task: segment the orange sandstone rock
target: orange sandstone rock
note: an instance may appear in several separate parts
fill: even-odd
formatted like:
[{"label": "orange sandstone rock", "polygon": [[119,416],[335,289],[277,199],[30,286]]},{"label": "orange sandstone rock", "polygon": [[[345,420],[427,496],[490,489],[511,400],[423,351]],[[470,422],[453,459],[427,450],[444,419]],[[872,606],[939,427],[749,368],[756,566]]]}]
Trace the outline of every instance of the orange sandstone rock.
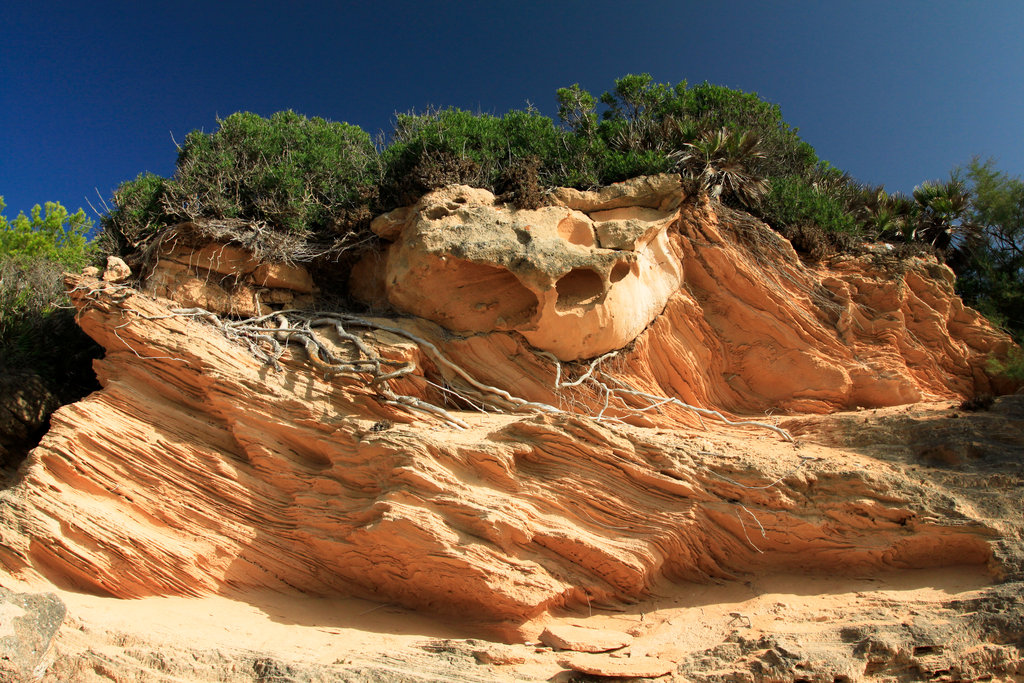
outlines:
[{"label": "orange sandstone rock", "polygon": [[253,271],[252,276],[254,283],[262,287],[291,290],[297,292],[309,294],[314,293],[314,284],[311,276],[305,268],[279,263],[262,263]]},{"label": "orange sandstone rock", "polygon": [[380,309],[388,302],[398,309],[426,317],[462,335],[517,331],[533,346],[567,360],[597,356],[635,341],[637,346],[625,359],[648,392],[676,396],[687,402],[735,412],[822,412],[844,407],[893,405],[1008,388],[994,385],[983,369],[989,355],[1006,354],[1011,340],[963,306],[953,289],[952,271],[930,258],[910,258],[896,268],[885,265],[885,248],[859,256],[838,256],[814,266],[802,262],[787,240],[747,214],[686,200],[676,178],[658,176],[636,179],[594,192],[560,189],[552,194],[553,205],[534,211],[517,211],[496,205],[490,192],[456,185],[427,195],[417,204],[378,218],[374,229],[394,242],[382,253],[372,253],[353,271],[354,294]]},{"label": "orange sandstone rock", "polygon": [[386,297],[396,308],[434,321],[461,333],[519,330],[535,346],[566,360],[589,357],[620,348],[635,338],[660,313],[669,297],[679,288],[682,271],[668,228],[675,222],[682,196],[678,180],[660,179],[657,208],[643,207],[641,197],[630,205],[628,192],[617,200],[578,202],[592,208],[593,216],[563,205],[516,211],[496,205],[494,196],[485,190],[457,186],[431,192],[414,205],[375,220],[374,230],[395,242],[388,248],[384,276]]},{"label": "orange sandstone rock", "polygon": [[[940,494],[897,488],[885,478],[864,478],[852,460],[803,462],[800,477],[783,477],[799,460],[792,446],[769,436],[757,454],[756,466],[739,451],[717,463],[705,453],[731,447],[719,437],[715,447],[688,434],[609,426],[575,415],[524,416],[462,413],[469,430],[429,423],[377,400],[368,386],[352,378],[329,379],[308,369],[302,349],[287,352],[277,373],[207,324],[172,315],[165,304],[129,290],[103,290],[93,282],[73,292],[83,328],[108,349],[95,367],[104,389],[53,414],[51,430],[23,467],[23,475],[0,508],[0,561],[8,571],[120,597],[269,589],[317,594],[356,594],[432,611],[521,622],[554,607],[634,600],[664,578],[702,580],[750,570],[865,571],[988,562],[993,529],[983,520],[970,519]],[[550,361],[540,361],[502,334],[453,341],[436,325],[409,318],[388,323],[407,326],[483,376],[500,379],[508,371],[510,389],[553,395]],[[395,390],[439,402],[437,368],[411,343],[398,344],[390,333],[365,333],[365,341],[416,364],[419,370],[395,384]],[[630,368],[656,369],[649,347],[638,346],[617,374],[631,383],[644,383]],[[684,423],[668,413],[651,418],[676,427]],[[594,391],[575,405],[599,401]]]},{"label": "orange sandstone rock", "polygon": [[[557,206],[510,214],[483,191],[452,187],[374,223],[381,235],[392,237],[382,276],[388,301],[426,316],[384,320],[433,344],[477,380],[564,411],[541,416],[462,412],[463,431],[387,404],[358,376],[328,377],[311,367],[302,348],[288,348],[277,372],[210,325],[171,312],[201,302],[221,311],[251,313],[268,305],[252,260],[220,247],[168,252],[147,285],[173,302],[90,279],[69,279],[82,328],[107,349],[95,366],[103,389],[54,413],[49,431],[0,505],[0,563],[8,572],[120,597],[264,590],[360,595],[421,609],[521,622],[553,608],[633,602],[664,580],[703,580],[770,571],[870,572],[956,563],[987,567],[995,539],[1018,532],[977,515],[948,494],[876,471],[866,472],[854,452],[801,451],[766,431],[753,448],[675,404],[655,408],[634,393],[611,400],[598,384],[555,387],[556,370],[564,380],[581,376],[588,366],[539,355],[533,343],[566,360],[617,349],[598,369],[627,388],[737,415],[759,416],[772,411],[809,412],[960,396],[994,387],[982,368],[988,354],[1004,352],[1011,343],[956,298],[948,270],[929,259],[909,260],[898,280],[870,254],[808,266],[778,234],[744,214],[682,200],[677,183],[660,175],[591,193],[556,191]],[[412,364],[413,372],[388,381],[392,391],[457,409],[470,406],[445,392],[459,380],[413,343],[390,332],[362,329],[360,338],[383,356]],[[341,358],[354,351],[328,330],[323,336]]]},{"label": "orange sandstone rock", "polygon": [[103,281],[116,283],[126,281],[131,275],[131,270],[123,260],[116,256],[108,256],[106,267],[102,275]]},{"label": "orange sandstone rock", "polygon": [[569,624],[555,624],[544,629],[539,638],[542,643],[558,649],[594,653],[605,652],[622,648],[633,642],[633,637],[627,633],[576,626]]},{"label": "orange sandstone rock", "polygon": [[183,308],[202,308],[218,314],[225,314],[236,317],[251,317],[261,315],[281,307],[299,307],[311,305],[316,288],[308,271],[302,266],[258,261],[246,250],[232,244],[212,243],[198,248],[170,240],[158,250],[156,262],[144,283],[146,293],[176,301]]}]

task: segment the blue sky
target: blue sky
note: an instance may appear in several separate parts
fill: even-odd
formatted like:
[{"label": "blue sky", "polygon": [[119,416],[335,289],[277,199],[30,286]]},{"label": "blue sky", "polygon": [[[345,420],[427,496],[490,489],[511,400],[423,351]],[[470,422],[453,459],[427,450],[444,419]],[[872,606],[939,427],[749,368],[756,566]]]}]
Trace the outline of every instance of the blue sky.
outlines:
[{"label": "blue sky", "polygon": [[1024,177],[1024,1],[956,2],[722,2],[566,1],[394,2],[362,3],[282,1],[145,3],[143,2],[5,2],[0,10],[0,190],[10,215],[52,199],[74,209],[110,196],[117,184],[145,170],[170,176],[175,160],[174,142],[193,129],[215,130],[217,118],[243,109],[266,115],[283,108],[387,132],[394,113],[430,105],[455,106],[499,114],[530,103],[553,116],[555,89],[577,82],[597,95],[625,73],[649,72],[659,82],[710,82],[754,92],[782,107],[783,115],[823,157],[861,180],[905,191],[924,180],[942,177],[974,155],[996,158],[1002,170]]}]

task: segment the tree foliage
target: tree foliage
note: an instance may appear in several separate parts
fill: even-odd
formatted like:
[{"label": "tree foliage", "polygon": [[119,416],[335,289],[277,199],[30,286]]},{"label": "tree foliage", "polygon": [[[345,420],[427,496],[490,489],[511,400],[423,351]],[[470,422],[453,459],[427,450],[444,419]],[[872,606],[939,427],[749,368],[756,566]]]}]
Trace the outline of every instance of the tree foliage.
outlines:
[{"label": "tree foliage", "polygon": [[971,208],[970,193],[962,180],[954,176],[945,182],[927,181],[914,188],[913,197],[916,204],[916,214],[914,224],[915,232],[910,239],[918,239],[940,249],[947,249],[952,245],[954,237],[958,234],[968,234],[974,232],[974,224],[970,219]]},{"label": "tree foliage", "polygon": [[275,229],[290,233],[325,238],[358,223],[367,223],[380,172],[377,151],[369,135],[359,127],[284,111],[265,118],[243,111],[218,121],[218,130],[211,134],[198,131],[190,132],[179,149],[175,175],[168,179],[146,173],[122,184],[114,193],[114,209],[103,218],[107,243],[122,251],[134,249],[170,224],[201,218],[219,219],[238,218],[270,224]]},{"label": "tree foliage", "polygon": [[62,273],[69,270],[77,270],[88,264],[94,253],[87,236],[93,225],[82,210],[70,215],[59,203],[45,203],[45,209],[36,205],[27,217],[23,212],[11,221],[2,214],[5,204],[0,196],[0,374],[35,372],[52,391],[65,400],[77,399],[84,389],[93,387],[95,380],[88,360],[97,354],[97,347],[76,325],[64,291]]},{"label": "tree foliage", "polygon": [[1008,329],[1019,341],[1024,341],[1024,179],[1009,176],[996,168],[994,162],[975,159],[962,171],[969,183],[972,197],[967,210],[967,220],[977,227],[959,246],[953,265],[958,275],[958,290],[965,301]]},{"label": "tree foliage", "polygon": [[89,259],[88,235],[93,226],[92,222],[81,209],[71,215],[60,203],[46,202],[44,214],[41,205],[34,205],[28,217],[22,212],[10,221],[2,214],[6,206],[0,195],[0,257],[21,264],[42,260],[48,260],[70,269],[81,269]]}]

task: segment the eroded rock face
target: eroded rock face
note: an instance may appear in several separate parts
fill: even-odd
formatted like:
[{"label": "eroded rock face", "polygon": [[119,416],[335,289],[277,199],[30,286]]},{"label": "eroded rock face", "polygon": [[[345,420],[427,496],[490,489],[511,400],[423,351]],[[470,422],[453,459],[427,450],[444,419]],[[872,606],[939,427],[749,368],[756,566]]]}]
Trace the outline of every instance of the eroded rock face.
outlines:
[{"label": "eroded rock face", "polygon": [[[276,370],[219,329],[173,310],[196,305],[243,314],[262,310],[191,296],[189,286],[160,290],[171,302],[93,278],[69,280],[82,327],[107,350],[95,367],[104,389],[55,413],[50,431],[25,462],[16,485],[0,493],[0,564],[10,573],[119,597],[271,590],[326,595],[353,593],[412,607],[520,622],[556,607],[619,604],[640,599],[664,581],[726,579],[751,572],[871,573],[965,563],[979,572],[1019,572],[1019,523],[996,519],[957,496],[957,482],[922,484],[917,476],[852,450],[781,442],[772,431],[752,436],[703,422],[685,407],[642,400],[638,392],[765,420],[769,411],[825,413],[844,407],[894,405],[922,399],[951,399],[992,387],[983,362],[1010,342],[956,299],[948,270],[927,259],[907,261],[899,275],[871,254],[808,267],[780,236],[748,216],[682,199],[670,180],[658,176],[595,192],[559,191],[557,207],[508,214],[483,191],[454,187],[377,220],[376,230],[392,242],[377,281],[365,263],[367,290],[380,281],[389,300],[424,306],[423,316],[378,321],[413,333],[479,381],[554,409],[535,416],[459,411],[466,430],[432,422],[381,400],[363,377],[325,375],[300,346],[286,349]],[[309,296],[313,282],[218,246],[165,253],[169,283],[210,279],[227,294],[263,287]],[[362,330],[360,340],[386,358],[410,363],[412,371],[386,381],[393,392],[457,410],[473,404],[450,396],[460,377],[417,344],[389,332]],[[599,367],[605,382],[556,387],[555,377],[583,379],[587,364],[557,364],[530,343],[566,358],[593,354],[622,340],[634,342]],[[323,335],[340,358],[358,354],[328,330]],[[643,315],[619,315],[635,294]],[[609,398],[612,379],[633,392]]]},{"label": "eroded rock face", "polygon": [[1011,342],[955,296],[952,271],[929,257],[895,262],[882,245],[862,256],[840,256],[813,267],[800,260],[789,242],[752,216],[684,198],[677,179],[667,175],[636,179],[593,192],[559,189],[552,194],[553,205],[529,212],[497,206],[490,192],[457,185],[428,194],[416,204],[377,218],[373,229],[391,243],[383,253],[370,254],[352,275],[357,295],[383,309],[388,306],[432,320],[464,336],[515,330],[534,346],[565,360],[594,357],[637,341],[628,363],[650,393],[673,395],[687,402],[730,411],[760,413],[767,411],[823,412],[845,407],[899,405],[927,399],[1013,389],[994,384],[983,368],[989,356],[1005,354]]},{"label": "eroded rock face", "polygon": [[[866,473],[858,455],[800,451],[769,433],[752,451],[727,436],[683,430],[686,422],[669,412],[647,418],[667,430],[615,427],[572,414],[525,416],[464,413],[468,430],[428,423],[377,400],[364,382],[311,372],[300,349],[285,354],[278,373],[210,325],[172,314],[167,305],[122,287],[104,288],[94,280],[73,292],[83,328],[107,348],[107,356],[95,364],[104,390],[54,413],[53,428],[28,458],[17,486],[0,494],[0,560],[7,571],[118,597],[274,589],[325,595],[354,593],[413,607],[519,622],[553,608],[635,600],[663,580],[727,578],[738,572],[805,571],[869,573],[886,569],[971,564],[983,572],[992,557],[990,541],[1004,531],[963,509],[953,496],[883,472]],[[509,346],[510,336],[499,333],[459,341],[426,321],[400,320],[464,366],[517,377],[516,388],[557,404],[562,401],[551,385],[552,365]],[[418,370],[397,382],[396,391],[439,402],[443,378],[413,343],[398,344],[390,333],[367,333],[364,341],[417,364]],[[601,403],[599,391],[564,396],[567,407]],[[618,376],[633,383],[641,380],[624,369]]]},{"label": "eroded rock face", "polygon": [[145,291],[150,294],[173,300],[183,307],[199,307],[215,313],[243,317],[251,317],[264,314],[276,308],[310,306],[316,289],[308,271],[303,266],[280,263],[260,262],[244,249],[230,244],[213,242],[198,248],[175,241],[168,241],[158,250],[156,262],[145,282]]},{"label": "eroded rock face", "polygon": [[668,175],[632,181],[602,192],[564,192],[555,196],[556,205],[533,210],[511,210],[496,204],[494,196],[485,190],[455,186],[432,192],[415,204],[378,218],[373,227],[380,236],[393,241],[381,266],[387,301],[400,310],[423,317],[463,334],[509,330],[519,331],[535,346],[565,360],[591,357],[625,346],[649,325],[680,286],[682,275],[678,250],[668,231],[678,217],[683,195],[677,178]]},{"label": "eroded rock face", "polygon": [[953,272],[933,258],[912,258],[896,264],[882,247],[863,256],[840,256],[814,267],[801,262],[787,240],[746,214],[699,205],[682,214],[679,234],[685,284],[639,342],[633,358],[647,358],[653,367],[636,371],[650,376],[652,384],[670,395],[688,396],[700,405],[716,405],[732,411],[758,413],[767,411],[826,412],[839,408],[876,407],[992,391],[1013,391],[1010,385],[995,385],[984,369],[989,356],[1005,354],[1012,341],[960,301],[953,289]]}]

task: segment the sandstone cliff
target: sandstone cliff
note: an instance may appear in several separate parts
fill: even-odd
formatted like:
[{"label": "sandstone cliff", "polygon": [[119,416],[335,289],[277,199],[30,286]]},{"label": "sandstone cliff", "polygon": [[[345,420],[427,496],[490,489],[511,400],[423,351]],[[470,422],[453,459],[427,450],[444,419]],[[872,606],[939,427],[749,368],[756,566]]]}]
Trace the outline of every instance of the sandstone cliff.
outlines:
[{"label": "sandstone cliff", "polygon": [[[744,214],[687,199],[674,178],[660,175],[590,192],[561,190],[539,211],[509,211],[485,191],[455,185],[374,221],[383,246],[356,266],[352,287],[373,315],[290,312],[311,308],[318,286],[302,268],[260,263],[230,244],[165,248],[142,290],[81,276],[68,281],[83,329],[107,350],[95,369],[104,389],[55,413],[50,430],[0,496],[0,562],[14,579],[120,598],[301,592],[319,596],[355,595],[433,613],[464,614],[531,633],[532,625],[561,610],[617,609],[670,591],[670,586],[785,574],[872,576],[892,571],[964,566],[977,577],[1021,580],[1020,518],[1007,512],[1007,501],[1020,500],[1020,470],[997,498],[958,491],[958,480],[912,474],[927,450],[882,437],[855,443],[829,412],[953,400],[1000,389],[984,371],[987,357],[1005,353],[1011,342],[955,297],[952,272],[928,257],[897,262],[882,249],[808,266],[782,237]],[[1001,441],[995,428],[983,436],[1010,450],[1023,446],[1015,428]],[[912,450],[908,460],[868,449],[881,443]]]}]

